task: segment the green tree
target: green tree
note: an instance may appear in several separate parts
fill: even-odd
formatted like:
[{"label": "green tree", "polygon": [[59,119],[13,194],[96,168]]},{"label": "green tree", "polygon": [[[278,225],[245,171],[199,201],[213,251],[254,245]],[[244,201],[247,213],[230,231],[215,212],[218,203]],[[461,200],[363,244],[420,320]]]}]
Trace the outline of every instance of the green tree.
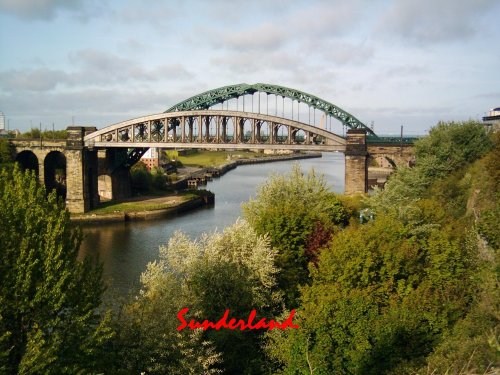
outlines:
[{"label": "green tree", "polygon": [[10,143],[7,139],[0,138],[0,168],[8,166],[13,164],[14,159],[14,153],[12,147]]},{"label": "green tree", "polygon": [[103,290],[100,268],[88,259],[78,262],[77,257],[81,235],[70,226],[69,215],[53,193],[47,196],[44,188],[39,185],[33,174],[23,173],[16,167],[11,171],[0,171],[0,273],[0,367],[11,373],[39,373],[54,374],[92,372],[101,369],[106,358],[100,358],[100,350],[112,335],[108,325],[110,316],[101,317],[97,312]]},{"label": "green tree", "polygon": [[[318,176],[313,170],[306,174],[302,172],[299,164],[294,164],[290,173],[286,175],[274,175],[264,184],[258,188],[256,197],[243,205],[244,216],[259,235],[268,235],[271,241],[271,245],[278,250],[276,265],[281,270],[278,276],[278,284],[285,293],[287,304],[290,308],[296,306],[299,293],[298,286],[308,282],[308,262],[315,259],[321,247],[325,246],[335,229],[335,225],[342,225],[347,222],[349,214],[338,199],[335,194],[329,191],[323,176]],[[319,237],[325,239],[325,243],[312,245],[312,239]]]},{"label": "green tree", "polygon": [[[176,315],[183,308],[189,308],[186,319],[218,321],[228,308],[231,316],[246,319],[253,308],[258,312],[257,318],[273,318],[281,308],[281,296],[276,291],[275,277],[277,270],[274,265],[275,252],[270,248],[268,238],[260,237],[245,221],[239,221],[219,233],[204,235],[197,241],[193,241],[180,232],[176,232],[167,245],[160,248],[160,260],[149,264],[141,279],[142,285],[141,294],[132,304],[134,308],[128,312],[128,320],[137,322],[135,328],[127,330],[130,334],[122,356],[130,358],[131,346],[141,353],[131,356],[139,360],[141,364],[130,369],[158,373],[189,373],[181,362],[187,357],[179,351],[180,345],[191,348],[195,357],[191,363],[203,363],[203,357],[211,358],[212,362],[229,374],[243,374],[262,373],[266,361],[260,346],[262,335],[261,331],[243,331],[223,329],[219,331],[209,330],[196,342],[187,340],[188,330],[181,331],[183,336],[176,335],[175,327],[179,325]],[[204,347],[198,343],[208,341],[212,343],[221,356],[219,361],[215,351],[204,353]],[[159,366],[157,370],[152,369],[152,364]],[[212,348],[211,344],[207,344],[206,349]],[[171,371],[177,366],[178,372]],[[195,373],[204,373],[199,369]]]},{"label": "green tree", "polygon": [[[377,212],[390,213],[405,221],[415,221],[415,215],[419,216],[415,204],[419,199],[431,197],[445,201],[449,210],[455,212],[457,217],[464,213],[466,201],[465,201],[469,186],[462,178],[465,172],[465,167],[469,165],[492,149],[493,145],[492,139],[488,135],[483,125],[475,121],[467,121],[463,122],[441,122],[432,128],[428,136],[416,141],[415,146],[416,163],[414,168],[404,167],[398,168],[397,173],[391,176],[383,190],[376,189],[375,194],[367,199],[367,204]],[[435,190],[428,190],[435,183]]]},{"label": "green tree", "polygon": [[146,166],[143,162],[140,161],[134,165],[131,169],[131,178],[132,192],[135,194],[144,194],[149,192],[152,186],[153,178],[152,174],[148,170]]},{"label": "green tree", "polygon": [[483,125],[477,121],[470,120],[462,122],[440,122],[434,127],[430,131],[428,136],[421,139],[415,143],[415,153],[417,166],[424,166],[423,173],[431,177],[443,177],[456,170],[466,165],[473,162],[491,150],[493,144]]},{"label": "green tree", "polygon": [[152,174],[152,180],[151,184],[154,189],[159,190],[166,190],[167,188],[167,177],[163,169],[159,168],[154,168],[151,174]]},{"label": "green tree", "polygon": [[474,250],[474,243],[469,241],[450,240],[445,231],[436,230],[420,235],[414,235],[408,227],[392,217],[380,216],[375,220],[361,226],[348,228],[335,236],[329,248],[321,253],[318,268],[311,268],[313,284],[303,288],[302,303],[298,323],[302,329],[270,333],[269,354],[283,364],[282,373],[287,374],[309,373],[314,368],[314,374],[362,374],[407,373],[425,363],[425,358],[441,339],[448,328],[464,315],[472,297],[473,285],[461,282],[470,278],[474,269],[471,254]]},{"label": "green tree", "polygon": [[152,265],[148,270],[142,278],[142,287],[140,293],[121,308],[114,320],[114,324],[117,335],[105,354],[112,359],[113,366],[107,370],[111,373],[124,374],[171,374],[175,375],[192,374],[215,374],[220,372],[215,366],[221,362],[221,354],[216,352],[213,344],[204,338],[201,330],[177,332],[179,322],[176,317],[177,313],[189,304],[189,295],[181,282],[171,273],[161,271],[157,269],[153,271]]}]

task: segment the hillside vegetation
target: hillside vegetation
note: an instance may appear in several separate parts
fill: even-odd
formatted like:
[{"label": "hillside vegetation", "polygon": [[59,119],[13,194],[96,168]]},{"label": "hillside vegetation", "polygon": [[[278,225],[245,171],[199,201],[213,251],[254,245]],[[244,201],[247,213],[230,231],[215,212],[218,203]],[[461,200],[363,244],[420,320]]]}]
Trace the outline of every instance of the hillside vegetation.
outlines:
[{"label": "hillside vegetation", "polygon": [[[48,195],[36,182],[34,174],[23,174],[12,164],[8,147],[0,143],[0,162],[8,166],[0,175],[1,228],[0,237],[0,372],[59,374],[90,373],[123,374],[263,374],[366,375],[497,374],[500,369],[500,297],[499,293],[500,201],[500,134],[487,134],[481,124],[472,121],[461,123],[441,123],[415,145],[416,166],[397,169],[384,188],[369,196],[340,196],[329,191],[323,177],[295,166],[289,174],[273,176],[259,188],[255,197],[243,206],[244,218],[219,233],[207,234],[194,241],[178,231],[160,251],[156,261],[149,263],[141,278],[140,288],[123,301],[111,300],[112,309],[99,304],[103,290],[99,267],[76,257],[81,236],[69,224],[69,216],[53,193]],[[256,318],[283,320],[295,308],[294,323],[301,328],[280,330],[177,330],[179,312],[188,308],[186,319],[217,321],[229,308],[233,317],[245,319],[254,311]],[[366,214],[360,223],[361,209]]]}]

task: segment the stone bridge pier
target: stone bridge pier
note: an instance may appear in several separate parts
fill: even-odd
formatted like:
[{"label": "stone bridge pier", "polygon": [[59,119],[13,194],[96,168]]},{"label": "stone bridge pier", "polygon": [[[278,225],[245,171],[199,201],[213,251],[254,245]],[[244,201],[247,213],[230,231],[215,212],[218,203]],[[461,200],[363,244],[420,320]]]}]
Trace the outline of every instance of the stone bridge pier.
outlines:
[{"label": "stone bridge pier", "polygon": [[68,134],[65,153],[66,157],[67,192],[66,197],[66,206],[69,211],[73,213],[81,213],[86,212],[98,206],[99,202],[98,187],[98,165],[97,150],[92,150],[84,146],[84,136],[97,130],[95,127],[72,126],[67,128]]},{"label": "stone bridge pier", "polygon": [[84,145],[84,136],[96,131],[96,127],[68,127],[68,137],[65,154],[67,161],[67,185],[66,206],[71,213],[81,213],[86,212],[98,206],[100,198],[120,200],[131,196],[131,188],[130,169],[122,163],[127,159],[127,148],[114,148],[103,150],[92,149]]},{"label": "stone bridge pier", "polygon": [[368,155],[366,139],[366,130],[362,129],[351,129],[347,131],[347,141],[345,153],[345,194],[348,195],[359,193],[366,193],[368,190]]},{"label": "stone bridge pier", "polygon": [[130,169],[124,165],[128,155],[126,148],[110,148],[106,149],[98,150],[98,190],[99,196],[106,199],[119,200],[130,197],[131,195],[131,180]]}]

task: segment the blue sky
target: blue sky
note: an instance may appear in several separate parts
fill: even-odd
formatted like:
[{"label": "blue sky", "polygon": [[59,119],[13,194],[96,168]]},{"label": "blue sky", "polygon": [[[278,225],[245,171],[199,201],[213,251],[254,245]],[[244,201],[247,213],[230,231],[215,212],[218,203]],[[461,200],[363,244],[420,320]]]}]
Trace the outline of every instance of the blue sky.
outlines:
[{"label": "blue sky", "polygon": [[316,95],[337,105],[367,124],[374,123],[376,133],[398,133],[402,124],[407,134],[422,134],[439,121],[480,119],[488,109],[500,106],[500,0],[375,0],[371,1],[215,0],[210,1],[62,0],[0,0],[0,109],[10,121],[10,128],[24,130],[41,122],[43,127],[63,129],[71,123],[101,127],[127,119],[163,111],[177,102],[206,90],[231,84],[265,82],[294,88]]}]

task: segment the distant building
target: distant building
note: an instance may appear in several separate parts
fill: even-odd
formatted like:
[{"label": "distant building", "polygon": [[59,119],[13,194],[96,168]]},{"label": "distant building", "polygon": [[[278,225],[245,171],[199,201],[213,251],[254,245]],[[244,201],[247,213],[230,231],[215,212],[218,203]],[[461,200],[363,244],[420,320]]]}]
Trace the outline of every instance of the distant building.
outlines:
[{"label": "distant building", "polygon": [[483,117],[483,123],[494,131],[499,131],[500,129],[500,107],[499,107],[492,109],[488,112],[486,116]]},{"label": "distant building", "polygon": [[154,167],[158,168],[159,166],[159,149],[157,148],[149,148],[147,152],[142,156],[141,160],[146,166],[149,171],[151,171]]},{"label": "distant building", "polygon": [[0,131],[5,130],[5,117],[4,113],[0,111]]}]

